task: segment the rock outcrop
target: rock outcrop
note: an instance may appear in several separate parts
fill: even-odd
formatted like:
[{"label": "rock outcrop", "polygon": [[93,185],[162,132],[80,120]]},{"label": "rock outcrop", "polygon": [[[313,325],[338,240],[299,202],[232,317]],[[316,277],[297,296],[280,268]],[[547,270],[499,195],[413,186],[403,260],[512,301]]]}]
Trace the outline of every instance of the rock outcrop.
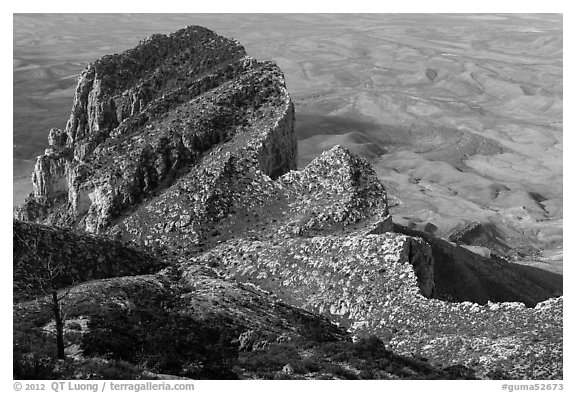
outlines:
[{"label": "rock outcrop", "polygon": [[294,109],[286,90],[283,75],[274,63],[258,61],[248,57],[240,44],[200,27],[188,27],[169,36],[157,35],[145,40],[137,47],[118,55],[107,56],[89,65],[79,79],[70,118],[64,131],[52,130],[49,136],[50,149],[39,158],[33,174],[34,193],[16,213],[18,219],[61,225],[73,225],[88,232],[101,233],[133,206],[168,187],[179,176],[200,161],[204,154],[217,145],[243,145],[241,156],[247,160],[256,160],[264,173],[274,177],[296,167],[296,141],[293,131]]},{"label": "rock outcrop", "polygon": [[117,224],[109,231],[117,237],[139,242],[144,245],[159,244],[180,255],[189,255],[227,240],[240,237],[271,238],[311,236],[315,234],[344,233],[359,231],[366,233],[382,233],[393,229],[387,206],[386,192],[367,162],[338,146],[325,153],[302,171],[292,171],[273,181],[254,160],[245,159],[244,145],[231,145],[214,150],[158,197],[144,203],[128,217]]},{"label": "rock outcrop", "polygon": [[364,321],[379,321],[384,302],[388,299],[406,294],[432,296],[434,289],[432,256],[429,246],[421,240],[391,233],[380,235],[317,236],[308,238],[292,238],[281,242],[273,240],[254,240],[239,239],[219,245],[192,260],[192,269],[198,264],[214,266],[228,276],[238,280],[257,283],[261,287],[311,311],[328,316],[345,326]]},{"label": "rock outcrop", "polygon": [[481,304],[485,304],[490,301],[495,302],[521,302],[531,307],[551,297],[561,295],[563,286],[562,276],[549,272],[518,264],[511,263],[496,256],[483,256],[468,249],[426,233],[395,224],[394,231],[398,233],[422,238],[430,246],[434,260],[434,282],[436,290],[436,297],[450,301],[470,301]]}]

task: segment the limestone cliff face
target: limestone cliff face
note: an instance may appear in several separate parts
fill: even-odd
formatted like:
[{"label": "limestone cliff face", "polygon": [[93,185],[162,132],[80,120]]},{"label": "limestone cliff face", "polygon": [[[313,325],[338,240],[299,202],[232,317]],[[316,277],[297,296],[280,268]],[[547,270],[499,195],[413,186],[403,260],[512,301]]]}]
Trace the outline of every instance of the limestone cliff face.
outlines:
[{"label": "limestone cliff face", "polygon": [[268,132],[265,139],[261,141],[258,154],[258,160],[260,165],[260,169],[274,179],[285,173],[287,170],[295,170],[297,159],[297,139],[294,130],[294,108],[292,103],[290,102],[283,115],[275,122],[271,132]]},{"label": "limestone cliff face", "polygon": [[44,155],[39,157],[35,165],[32,177],[33,193],[34,197],[39,198],[43,197],[50,198],[56,198],[67,193],[69,189],[68,177],[68,173],[70,165],[70,151],[66,149],[57,150],[51,149],[47,149]]},{"label": "limestone cliff face", "polygon": [[128,209],[160,192],[217,146],[224,146],[235,138],[251,149],[249,158],[257,160],[263,172],[275,177],[296,167],[296,141],[294,133],[294,109],[286,90],[283,75],[275,64],[255,60],[247,56],[242,46],[235,41],[221,37],[202,27],[190,27],[168,36],[156,35],[120,55],[107,56],[89,65],[80,76],[69,121],[64,131],[52,130],[48,139],[52,146],[38,161],[33,174],[34,195],[16,212],[16,218],[62,225],[71,223],[90,232],[102,232]]}]

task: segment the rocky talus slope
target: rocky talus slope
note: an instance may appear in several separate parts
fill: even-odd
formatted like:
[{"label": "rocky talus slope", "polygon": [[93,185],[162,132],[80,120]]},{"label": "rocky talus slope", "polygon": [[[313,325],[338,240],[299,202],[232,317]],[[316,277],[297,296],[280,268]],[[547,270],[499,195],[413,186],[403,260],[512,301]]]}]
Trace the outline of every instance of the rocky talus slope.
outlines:
[{"label": "rocky talus slope", "polygon": [[[123,269],[132,268],[131,274],[160,267],[159,257],[120,243],[88,235],[75,234],[68,230],[16,222],[14,228],[16,244],[24,249],[18,261],[64,261],[56,283],[66,287],[59,291],[61,309],[65,311],[64,337],[67,361],[55,367],[49,355],[55,351],[52,299],[41,292],[32,301],[25,298],[40,291],[30,291],[27,284],[40,286],[46,278],[41,269],[18,273],[15,293],[21,295],[14,305],[14,372],[16,378],[103,378],[108,379],[225,378],[373,378],[394,379],[403,378],[450,379],[473,378],[474,372],[466,368],[433,366],[421,359],[394,354],[376,336],[353,344],[351,334],[325,317],[291,306],[273,294],[250,283],[227,279],[212,268],[198,265],[188,267],[185,273],[177,266],[166,267],[154,274],[127,275]],[[86,248],[75,260],[67,260],[68,250],[77,251]],[[63,280],[71,277],[75,280],[71,287]],[[95,266],[83,266],[84,262],[97,262]],[[68,247],[63,250],[55,249],[55,244]],[[341,357],[352,351],[353,356]]]},{"label": "rocky talus slope", "polygon": [[[560,295],[557,282],[494,257],[482,257],[456,244],[392,224],[386,192],[369,163],[341,147],[335,146],[298,171],[294,110],[278,66],[249,58],[240,44],[199,27],[189,27],[167,36],[155,35],[133,49],[95,61],[81,75],[67,128],[49,131],[49,148],[38,160],[33,176],[34,192],[14,214],[15,280],[14,332],[19,376],[34,370],[45,370],[47,378],[120,377],[142,378],[148,372],[198,378],[562,378],[562,298],[547,299]],[[39,345],[49,349],[50,301],[33,288],[47,263],[61,267],[63,306],[67,311],[66,337],[70,362],[57,373],[48,364],[49,354],[33,355]]]}]

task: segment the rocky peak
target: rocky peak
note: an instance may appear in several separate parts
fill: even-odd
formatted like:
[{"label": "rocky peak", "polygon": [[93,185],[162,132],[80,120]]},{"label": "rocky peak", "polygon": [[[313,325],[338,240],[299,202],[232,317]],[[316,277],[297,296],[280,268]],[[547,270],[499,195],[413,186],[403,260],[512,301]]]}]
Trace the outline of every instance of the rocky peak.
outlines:
[{"label": "rocky peak", "polygon": [[[303,222],[304,230],[325,229],[326,225],[345,227],[368,219],[374,222],[383,222],[389,218],[386,191],[378,179],[370,164],[364,159],[354,155],[343,147],[337,145],[317,158],[301,171],[288,173],[280,179],[281,184],[290,189],[297,190],[302,196],[295,201],[294,214],[302,217],[302,222],[307,216],[309,221]],[[392,230],[390,222],[381,232]]]},{"label": "rocky peak", "polygon": [[293,131],[293,106],[286,90],[283,75],[274,63],[258,61],[248,57],[239,42],[219,36],[204,28],[192,26],[166,36],[157,34],[124,53],[107,56],[89,65],[80,76],[69,121],[65,131],[52,130],[49,137],[50,149],[39,158],[33,174],[34,193],[16,212],[16,218],[60,225],[72,225],[90,232],[103,232],[116,219],[147,198],[159,194],[214,149],[227,145],[233,150],[241,146],[244,158],[255,160],[264,172],[274,177],[296,167],[296,140]]},{"label": "rocky peak", "polygon": [[368,171],[373,173],[372,169],[365,159],[353,154],[347,149],[339,145],[335,145],[330,149],[323,152],[320,156],[315,159],[306,167],[306,171],[314,173],[321,173],[330,171],[343,174],[360,171],[364,169],[368,169]]},{"label": "rocky peak", "polygon": [[[209,82],[204,79],[211,71],[246,55],[244,48],[235,41],[220,36],[205,28],[198,26],[190,26],[169,35],[156,34],[142,41],[139,45],[120,54],[108,55],[90,64],[81,74],[76,91],[71,114],[66,127],[70,145],[78,144],[80,140],[86,140],[78,147],[95,144],[124,120],[145,110],[147,105],[169,93],[192,96],[189,91],[195,81]],[[78,148],[75,153],[79,159],[83,159],[90,151]],[[183,82],[184,86],[172,87],[179,82]]]}]

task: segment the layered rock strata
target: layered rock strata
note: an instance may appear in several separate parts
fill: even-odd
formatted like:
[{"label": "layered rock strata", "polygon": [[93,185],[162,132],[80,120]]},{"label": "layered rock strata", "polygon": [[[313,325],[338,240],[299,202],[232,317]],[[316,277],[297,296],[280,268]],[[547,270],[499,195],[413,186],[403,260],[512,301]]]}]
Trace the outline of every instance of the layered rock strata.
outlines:
[{"label": "layered rock strata", "polygon": [[195,165],[214,146],[237,139],[244,146],[242,158],[256,161],[264,173],[274,177],[296,167],[296,140],[292,129],[294,120],[293,106],[285,88],[283,75],[275,64],[251,59],[237,41],[224,38],[202,27],[190,27],[167,36],[157,35],[144,41],[135,48],[118,55],[107,56],[89,65],[79,79],[70,118],[64,131],[52,130],[49,137],[50,148],[38,160],[32,178],[34,193],[16,213],[18,219],[62,225],[70,225],[94,233],[102,232],[135,205],[163,190],[191,166]]}]

